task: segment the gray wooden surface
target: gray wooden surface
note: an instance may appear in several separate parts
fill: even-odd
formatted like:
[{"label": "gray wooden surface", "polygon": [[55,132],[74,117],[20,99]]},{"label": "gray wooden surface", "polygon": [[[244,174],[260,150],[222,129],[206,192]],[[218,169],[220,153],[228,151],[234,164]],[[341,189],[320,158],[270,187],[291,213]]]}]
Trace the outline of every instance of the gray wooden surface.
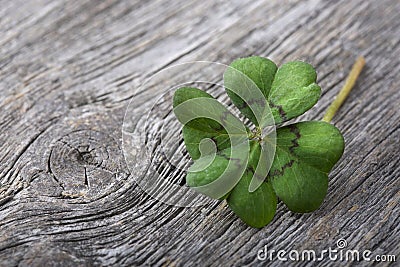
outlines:
[{"label": "gray wooden surface", "polygon": [[[281,261],[263,262],[256,259],[257,251],[267,245],[269,249],[314,249],[318,251],[336,246],[336,241],[341,238],[347,241],[349,249],[371,250],[374,254],[391,254],[399,256],[399,183],[400,25],[400,2],[395,0],[369,1],[359,0],[353,1],[297,0],[261,1],[119,1],[1,0],[0,8],[0,266],[89,266],[93,265],[136,266],[144,265],[175,266],[212,265],[216,266],[265,265],[282,265]],[[301,215],[290,212],[280,203],[273,223],[259,230],[247,227],[220,203],[196,208],[181,208],[165,205],[148,196],[134,182],[123,158],[121,129],[125,110],[137,87],[154,72],[176,63],[197,60],[215,61],[228,64],[235,58],[251,55],[267,56],[279,64],[296,59],[306,60],[316,67],[323,92],[320,102],[300,119],[321,119],[324,111],[340,88],[355,59],[360,54],[365,56],[367,64],[351,94],[332,122],[343,131],[346,142],[345,153],[330,175],[329,192],[322,207],[314,213]],[[332,266],[352,264],[325,259],[323,264]],[[296,265],[315,265],[315,262],[300,262]],[[139,105],[146,106],[146,97]]]}]

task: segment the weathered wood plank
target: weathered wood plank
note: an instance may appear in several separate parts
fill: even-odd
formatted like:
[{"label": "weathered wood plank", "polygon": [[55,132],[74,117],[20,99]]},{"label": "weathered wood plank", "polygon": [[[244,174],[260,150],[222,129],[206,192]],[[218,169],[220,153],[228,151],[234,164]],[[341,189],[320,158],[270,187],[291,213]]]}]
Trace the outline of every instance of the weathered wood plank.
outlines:
[{"label": "weathered wood plank", "polygon": [[[266,265],[256,259],[257,251],[267,245],[271,249],[314,249],[318,251],[336,246],[338,238],[347,239],[349,249],[369,249],[375,254],[399,254],[399,146],[400,60],[400,23],[398,19],[400,4],[396,0],[373,1],[251,1],[176,1],[84,1],[0,1],[0,266],[77,265],[235,265]],[[176,63],[197,60],[215,61],[227,64],[235,58],[252,54],[268,56],[279,64],[294,59],[304,59],[316,66],[323,93],[319,104],[299,119],[319,119],[342,84],[355,58],[360,54],[366,57],[367,65],[354,89],[333,121],[343,132],[346,142],[345,154],[331,174],[329,191],[323,206],[312,214],[293,214],[280,204],[273,223],[260,230],[248,228],[218,201],[204,207],[184,208],[167,206],[146,195],[133,181],[122,154],[121,126],[128,102],[143,81],[159,70]],[[137,108],[147,108],[153,92],[146,92]],[[323,265],[334,266],[338,263],[325,259]],[[152,128],[149,134],[154,136],[158,128]],[[188,69],[188,74],[196,74],[196,69]],[[300,261],[299,266],[315,264]],[[270,265],[281,265],[278,260]],[[166,98],[165,107],[171,103]]]}]

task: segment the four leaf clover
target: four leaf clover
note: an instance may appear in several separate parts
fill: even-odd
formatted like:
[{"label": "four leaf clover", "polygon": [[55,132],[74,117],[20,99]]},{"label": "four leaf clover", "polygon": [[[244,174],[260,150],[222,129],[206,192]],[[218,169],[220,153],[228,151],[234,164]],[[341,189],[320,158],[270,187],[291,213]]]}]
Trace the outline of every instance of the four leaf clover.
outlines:
[{"label": "four leaf clover", "polygon": [[[302,213],[314,211],[320,207],[327,192],[329,172],[340,158],[344,150],[344,140],[339,130],[330,123],[322,121],[305,121],[282,126],[282,124],[306,112],[319,100],[321,88],[316,84],[317,74],[310,64],[299,61],[289,62],[278,68],[270,59],[253,56],[233,61],[224,74],[224,84],[226,91],[232,102],[254,126],[252,131],[246,127],[236,133],[238,137],[233,141],[231,132],[226,129],[226,124],[235,125],[241,121],[225,109],[219,107],[215,112],[220,113],[221,121],[214,120],[210,117],[197,117],[191,120],[184,120],[182,113],[175,112],[178,120],[184,123],[182,133],[187,151],[195,162],[186,177],[186,183],[194,189],[213,184],[224,172],[230,163],[241,174],[240,179],[233,181],[227,192],[218,191],[218,194],[209,189],[200,192],[214,198],[226,199],[233,212],[250,226],[260,228],[268,224],[275,216],[278,198],[292,211]],[[175,91],[173,102],[174,108],[186,102],[204,109],[213,109],[215,105],[208,106],[200,100],[218,101],[209,94],[199,89],[190,87],[182,87]],[[240,91],[231,90],[237,83],[236,71],[246,76],[257,88],[262,93],[253,99],[244,99]],[[274,153],[270,163],[265,163],[268,159],[263,154],[263,150],[268,149],[268,138],[261,133],[273,123],[277,130],[274,139]],[[232,157],[234,147],[241,141],[249,143],[246,159]],[[255,101],[261,106],[267,105],[273,119],[260,120],[254,107]],[[250,190],[253,176],[261,179],[255,190]],[[267,172],[258,172],[260,161],[269,168]]]}]

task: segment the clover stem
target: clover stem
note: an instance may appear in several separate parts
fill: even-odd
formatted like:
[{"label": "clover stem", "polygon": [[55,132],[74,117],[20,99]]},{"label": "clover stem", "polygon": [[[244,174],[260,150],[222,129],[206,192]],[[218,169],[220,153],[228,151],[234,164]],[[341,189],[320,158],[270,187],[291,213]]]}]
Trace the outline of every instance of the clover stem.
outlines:
[{"label": "clover stem", "polygon": [[262,131],[260,127],[258,126],[252,131],[248,132],[248,136],[250,140],[256,139],[260,139],[261,137],[261,131]]},{"label": "clover stem", "polygon": [[352,89],[355,83],[365,64],[365,60],[363,56],[359,56],[355,62],[346,80],[344,85],[338,94],[336,98],[327,109],[326,113],[322,120],[326,122],[331,122],[332,119]]}]

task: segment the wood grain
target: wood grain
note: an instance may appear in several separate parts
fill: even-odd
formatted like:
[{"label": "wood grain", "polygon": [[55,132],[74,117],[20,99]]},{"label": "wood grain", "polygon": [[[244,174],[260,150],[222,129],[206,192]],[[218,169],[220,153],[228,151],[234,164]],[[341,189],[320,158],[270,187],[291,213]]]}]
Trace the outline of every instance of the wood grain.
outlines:
[{"label": "wood grain", "polygon": [[[3,1],[0,6],[0,266],[90,266],[94,265],[131,266],[151,265],[160,266],[201,266],[282,265],[280,261],[264,262],[257,260],[257,251],[267,245],[271,249],[314,249],[318,251],[336,246],[338,238],[346,239],[349,249],[371,250],[374,254],[391,254],[399,256],[399,215],[400,137],[399,132],[400,74],[400,4],[397,0],[367,1],[329,1],[325,0],[295,1],[144,1],[47,1]],[[332,122],[345,134],[346,152],[330,175],[329,191],[322,208],[311,214],[293,214],[280,203],[273,223],[259,230],[247,227],[221,202],[212,202],[205,206],[189,208],[168,206],[150,197],[136,185],[123,156],[121,130],[125,111],[137,88],[151,75],[173,64],[196,60],[205,60],[229,64],[234,58],[257,55],[269,57],[279,64],[296,59],[306,60],[315,66],[323,93],[318,104],[298,120],[321,119],[324,111],[338,91],[357,56],[364,55],[367,63],[355,87]],[[155,91],[143,92],[136,109],[148,108]],[[201,70],[188,69],[186,74],[201,76]],[[314,266],[317,262],[297,262],[296,266]],[[324,259],[323,265],[335,266],[339,263]],[[149,134],[154,137],[159,129],[152,127]],[[176,172],[177,181],[182,181],[183,172]],[[170,99],[166,96],[164,106],[168,108]],[[161,108],[154,114],[165,114],[165,109]],[[177,131],[179,127],[175,125],[170,129]],[[355,264],[350,262],[340,262],[344,265]],[[361,262],[364,267],[372,262]]]}]

